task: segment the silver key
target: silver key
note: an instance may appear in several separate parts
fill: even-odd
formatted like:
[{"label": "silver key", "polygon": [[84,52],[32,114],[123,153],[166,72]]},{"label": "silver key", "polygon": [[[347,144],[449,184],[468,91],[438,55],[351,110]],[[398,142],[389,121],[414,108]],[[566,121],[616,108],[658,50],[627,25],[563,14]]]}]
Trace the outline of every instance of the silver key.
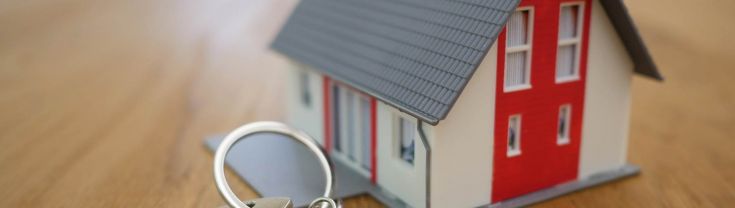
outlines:
[{"label": "silver key", "polygon": [[280,134],[297,141],[306,146],[310,151],[316,155],[325,174],[326,180],[326,185],[323,196],[316,199],[309,205],[309,208],[340,208],[339,204],[331,198],[333,192],[335,179],[332,160],[326,156],[325,152],[308,134],[290,127],[284,124],[276,122],[254,122],[240,127],[229,133],[220,144],[215,153],[214,162],[214,176],[217,188],[220,194],[231,207],[238,208],[292,208],[293,204],[289,198],[281,197],[255,199],[245,202],[240,201],[230,188],[225,177],[224,164],[226,155],[234,144],[252,134],[257,133],[273,133]]}]

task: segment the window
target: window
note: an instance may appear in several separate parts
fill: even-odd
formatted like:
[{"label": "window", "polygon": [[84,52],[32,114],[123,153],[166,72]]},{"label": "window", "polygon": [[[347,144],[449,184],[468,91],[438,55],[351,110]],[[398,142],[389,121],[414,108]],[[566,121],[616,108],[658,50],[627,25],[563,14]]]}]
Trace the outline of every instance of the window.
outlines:
[{"label": "window", "polygon": [[397,132],[399,140],[398,156],[404,161],[412,165],[414,160],[415,152],[415,147],[416,125],[412,121],[399,116],[397,120],[398,121],[397,126],[398,132]]},{"label": "window", "polygon": [[308,73],[303,70],[299,70],[299,85],[300,99],[303,105],[307,107],[311,107],[311,103],[310,82],[310,78]]},{"label": "window", "polygon": [[506,56],[505,70],[504,87],[504,91],[511,91],[529,88],[530,86],[530,78],[531,42],[533,23],[532,11],[529,9],[522,9],[513,13],[510,18],[507,25]]},{"label": "window", "polygon": [[577,80],[579,77],[579,71],[580,47],[582,28],[582,11],[581,4],[562,4],[560,11],[559,24],[558,44],[556,70],[556,81],[561,82]]},{"label": "window", "polygon": [[521,135],[521,115],[514,115],[510,116],[508,124],[507,147],[507,156],[510,157],[520,155],[521,151],[520,149]]},{"label": "window", "polygon": [[355,161],[355,155],[353,154],[355,151],[355,139],[356,141],[355,135],[356,129],[355,122],[356,124],[355,117],[355,105],[354,103],[355,95],[352,91],[348,90],[343,90],[344,94],[345,94],[343,103],[344,109],[345,118],[344,122],[345,130],[345,135],[342,143],[346,146],[345,151],[350,160]]},{"label": "window", "polygon": [[333,148],[337,151],[341,152],[342,148],[341,141],[341,130],[343,126],[341,116],[341,110],[342,106],[340,104],[341,92],[340,94],[341,88],[337,85],[333,83],[331,92],[332,94],[332,124],[333,126],[332,130]]},{"label": "window", "polygon": [[333,108],[334,120],[334,128],[333,145],[334,149],[352,161],[356,161],[357,157],[355,154],[355,150],[357,145],[355,141],[359,141],[359,132],[361,127],[359,123],[361,114],[359,111],[359,106],[356,106],[357,101],[355,100],[360,96],[348,88],[345,88],[337,84],[333,84],[332,86],[334,104]]},{"label": "window", "polygon": [[569,137],[570,128],[571,122],[571,105],[567,104],[563,105],[559,108],[559,114],[557,130],[557,144],[561,145],[564,144],[568,144],[570,140]]},{"label": "window", "polygon": [[372,160],[371,155],[371,139],[372,134],[371,129],[371,106],[370,102],[368,98],[364,96],[360,96],[360,101],[361,127],[362,125],[361,132],[361,140],[362,160],[361,164],[364,169],[370,169],[371,164]]},{"label": "window", "polygon": [[343,162],[350,167],[365,175],[369,176],[372,163],[371,152],[372,127],[371,124],[371,99],[370,97],[343,85],[335,83],[330,83],[332,100],[331,103],[332,121],[332,144],[333,156]]}]

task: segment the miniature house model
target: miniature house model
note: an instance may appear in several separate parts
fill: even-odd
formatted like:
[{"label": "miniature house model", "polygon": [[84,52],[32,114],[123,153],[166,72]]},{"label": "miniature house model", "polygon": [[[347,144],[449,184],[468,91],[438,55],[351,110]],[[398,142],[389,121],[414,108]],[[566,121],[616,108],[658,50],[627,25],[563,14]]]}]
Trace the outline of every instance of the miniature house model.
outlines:
[{"label": "miniature house model", "polygon": [[584,183],[601,174],[608,174],[630,166],[626,162],[632,75],[637,74],[660,80],[660,76],[621,0],[441,0],[429,1],[407,0],[302,0],[272,44],[273,48],[293,61],[289,79],[288,122],[314,136],[335,160],[350,167],[389,195],[411,207],[470,207],[500,204],[567,184]]}]

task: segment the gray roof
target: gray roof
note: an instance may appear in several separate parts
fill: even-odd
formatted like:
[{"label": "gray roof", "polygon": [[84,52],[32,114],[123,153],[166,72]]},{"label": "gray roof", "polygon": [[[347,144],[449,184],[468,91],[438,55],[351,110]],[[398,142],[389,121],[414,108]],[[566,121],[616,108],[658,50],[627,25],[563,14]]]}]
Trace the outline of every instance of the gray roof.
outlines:
[{"label": "gray roof", "polygon": [[[308,0],[302,0],[293,12],[272,45],[274,49],[296,60],[327,74],[337,81],[344,82],[430,124],[436,124],[445,117],[502,29],[511,11],[515,10],[521,0]],[[629,51],[634,57],[637,72],[660,78],[624,8],[624,7],[606,11],[627,16],[613,23],[619,32],[632,32],[632,35],[620,37],[639,40],[638,44],[628,44],[629,40],[624,40]],[[603,5],[623,5],[619,0],[612,0]],[[636,59],[642,53],[644,58]]]}]

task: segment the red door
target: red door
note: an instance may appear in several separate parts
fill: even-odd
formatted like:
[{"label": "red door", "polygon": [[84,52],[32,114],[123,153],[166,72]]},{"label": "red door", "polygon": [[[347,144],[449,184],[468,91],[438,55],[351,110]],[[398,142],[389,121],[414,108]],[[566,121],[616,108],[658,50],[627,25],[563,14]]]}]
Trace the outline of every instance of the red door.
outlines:
[{"label": "red door", "polygon": [[[507,25],[508,29],[502,33],[498,39],[498,61],[494,142],[494,154],[492,192],[492,202],[498,202],[576,179],[578,172],[579,154],[583,112],[590,11],[591,0],[524,0],[519,7],[520,13],[515,13]],[[525,33],[531,35],[524,39],[518,39],[518,34]],[[513,86],[509,87],[509,83],[527,83],[521,87]],[[518,30],[524,26],[528,28]]]}]

